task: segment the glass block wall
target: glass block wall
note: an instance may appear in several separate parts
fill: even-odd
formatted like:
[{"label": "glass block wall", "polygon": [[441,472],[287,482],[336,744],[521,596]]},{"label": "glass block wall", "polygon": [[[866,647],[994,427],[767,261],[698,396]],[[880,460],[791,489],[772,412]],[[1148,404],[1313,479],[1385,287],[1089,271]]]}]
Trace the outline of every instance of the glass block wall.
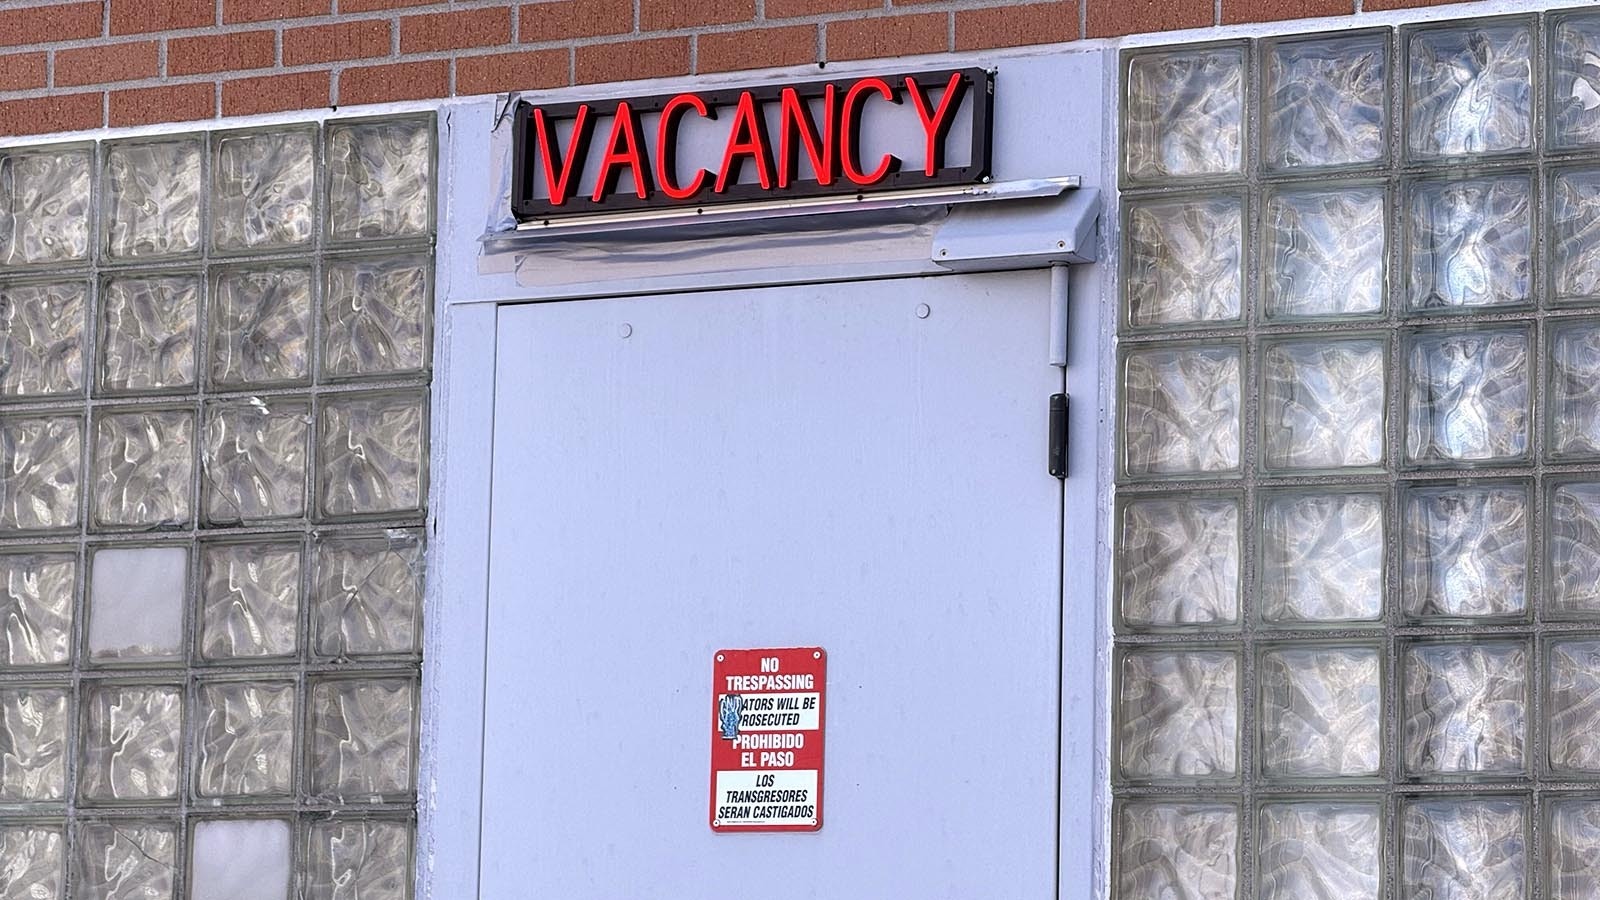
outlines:
[{"label": "glass block wall", "polygon": [[418,116],[0,150],[0,899],[281,900],[292,898],[404,900],[411,890],[424,547],[435,161],[433,117]]},{"label": "glass block wall", "polygon": [[1121,61],[1121,208],[1112,750],[1114,898],[1261,899],[1424,898],[1591,900],[1600,896],[1600,13],[1579,11],[1126,52]]}]

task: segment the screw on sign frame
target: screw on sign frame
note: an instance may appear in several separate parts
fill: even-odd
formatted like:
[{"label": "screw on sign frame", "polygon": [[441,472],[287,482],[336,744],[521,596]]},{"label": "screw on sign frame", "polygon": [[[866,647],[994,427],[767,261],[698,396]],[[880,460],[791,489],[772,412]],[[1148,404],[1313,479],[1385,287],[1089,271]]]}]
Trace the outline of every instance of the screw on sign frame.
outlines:
[{"label": "screw on sign frame", "polygon": [[815,832],[821,829],[827,653],[820,647],[722,650],[715,655],[711,715],[711,766],[709,819],[712,830],[719,833],[756,832]]}]

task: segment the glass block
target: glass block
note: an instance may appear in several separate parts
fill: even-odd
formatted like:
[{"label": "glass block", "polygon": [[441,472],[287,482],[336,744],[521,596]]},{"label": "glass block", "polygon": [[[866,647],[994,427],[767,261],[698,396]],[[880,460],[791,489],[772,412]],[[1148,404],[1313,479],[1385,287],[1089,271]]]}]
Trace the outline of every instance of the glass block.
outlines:
[{"label": "glass block", "polygon": [[1383,896],[1380,874],[1383,870],[1382,803],[1362,800],[1312,800],[1263,803],[1259,811],[1257,840],[1258,900],[1307,900],[1311,898],[1337,898],[1341,900],[1379,900]]},{"label": "glass block", "polygon": [[430,335],[432,263],[428,256],[343,257],[325,264],[325,289],[323,299],[322,374],[331,378],[350,378],[400,374],[421,371],[427,367]]},{"label": "glass block", "polygon": [[290,129],[286,130],[225,133],[215,137],[212,208],[212,247],[219,252],[228,253],[275,249],[306,244],[312,240],[315,218],[314,129]]},{"label": "glass block", "polygon": [[0,627],[5,642],[0,647],[0,667],[59,666],[70,663],[74,601],[76,592],[77,558],[74,552],[18,553],[0,555]]},{"label": "glass block", "polygon": [[1224,803],[1178,800],[1139,800],[1121,804],[1116,842],[1115,893],[1116,900],[1142,900],[1146,898],[1182,898],[1186,900],[1236,900],[1238,881],[1239,814],[1236,807]]},{"label": "glass block", "polygon": [[324,678],[313,681],[310,692],[311,714],[310,791],[316,796],[349,802],[365,798],[392,798],[408,796],[414,789],[414,751],[416,740],[416,683],[408,677],[366,677],[362,678]]},{"label": "glass block", "polygon": [[0,418],[0,460],[5,476],[0,482],[0,529],[11,531],[29,531],[75,529],[79,522],[79,490],[82,468],[82,420],[71,416],[46,416],[34,418]]},{"label": "glass block", "polygon": [[1134,628],[1233,624],[1239,621],[1241,541],[1239,500],[1235,497],[1150,497],[1131,500],[1123,506],[1118,549],[1121,623]]},{"label": "glass block", "polygon": [[0,284],[0,398],[37,398],[78,393],[83,387],[83,350],[85,321],[89,306],[89,285],[82,281],[20,281]]},{"label": "glass block", "polygon": [[1380,774],[1382,741],[1381,730],[1382,664],[1378,647],[1309,645],[1275,647],[1261,653],[1257,675],[1261,704],[1260,764],[1263,775],[1273,778],[1373,777]]},{"label": "glass block", "polygon": [[88,803],[126,803],[177,799],[180,785],[179,768],[183,711],[183,686],[179,684],[143,684],[104,682],[85,686],[83,703],[85,708],[78,793]]},{"label": "glass block", "polygon": [[59,900],[65,896],[65,843],[62,829],[58,826],[37,823],[0,821],[0,897],[17,900]]},{"label": "glass block", "polygon": [[1406,460],[1411,463],[1430,464],[1460,462],[1481,463],[1517,460],[1527,454],[1530,413],[1531,343],[1528,332],[1523,328],[1465,330],[1422,331],[1412,335],[1407,354]]},{"label": "glass block", "polygon": [[1307,492],[1270,494],[1262,501],[1262,576],[1260,590],[1262,620],[1275,625],[1375,622],[1381,619],[1384,606],[1383,574],[1385,553],[1384,498],[1376,493]]},{"label": "glass block", "polygon": [[1548,528],[1550,561],[1547,615],[1556,618],[1600,618],[1600,483],[1571,482],[1553,485],[1547,507],[1550,520]]},{"label": "glass block", "polygon": [[1570,169],[1556,173],[1551,180],[1549,198],[1551,222],[1549,235],[1551,288],[1557,300],[1589,298],[1600,294],[1600,202],[1600,169]]},{"label": "glass block", "polygon": [[1531,500],[1526,486],[1501,484],[1460,484],[1409,490],[1405,495],[1402,578],[1403,611],[1412,620],[1504,618],[1521,617],[1527,612]]},{"label": "glass block", "polygon": [[1600,319],[1558,319],[1551,321],[1549,348],[1550,359],[1549,388],[1549,455],[1560,458],[1592,458],[1600,455]]},{"label": "glass block", "polygon": [[1386,190],[1380,185],[1351,185],[1326,188],[1288,190],[1271,193],[1266,201],[1263,223],[1266,243],[1264,309],[1269,319],[1376,315],[1384,304],[1387,224]]},{"label": "glass block", "polygon": [[0,683],[0,804],[32,803],[64,800],[66,796],[66,771],[69,741],[71,687]]},{"label": "glass block", "polygon": [[274,266],[262,268],[240,268],[223,270],[215,280],[211,319],[211,384],[218,388],[238,388],[247,386],[308,383],[310,376],[310,340],[312,329],[312,277],[309,268]]},{"label": "glass block", "polygon": [[1244,53],[1242,47],[1233,46],[1144,54],[1127,60],[1127,87],[1124,129],[1125,169],[1128,178],[1145,181],[1172,178],[1237,173],[1242,169],[1244,74]]},{"label": "glass block", "polygon": [[309,829],[306,857],[303,863],[305,900],[344,900],[348,897],[358,897],[362,900],[409,900],[412,868],[411,858],[413,839],[409,822],[367,819],[331,818],[315,822]]},{"label": "glass block", "polygon": [[202,820],[194,825],[190,855],[189,897],[193,900],[287,900],[292,876],[292,827],[290,822],[280,819]]},{"label": "glass block", "polygon": [[1407,900],[1523,900],[1526,896],[1529,870],[1526,801],[1505,797],[1441,797],[1406,801],[1401,816],[1401,896]]},{"label": "glass block", "polygon": [[252,660],[257,658],[294,656],[298,648],[302,550],[299,540],[284,541],[216,542],[201,546],[202,608],[199,641],[201,655],[208,660]]},{"label": "glass block", "polygon": [[1531,148],[1534,95],[1532,89],[1532,29],[1530,24],[1498,22],[1457,24],[1413,31],[1408,34],[1409,76],[1406,93],[1408,153],[1414,160],[1524,151]]},{"label": "glass block", "polygon": [[105,249],[109,258],[119,261],[194,254],[200,249],[203,140],[195,136],[105,145],[104,219]]},{"label": "glass block", "polygon": [[89,146],[27,150],[0,155],[0,266],[17,266],[61,264],[87,259],[89,248],[89,212],[93,150]]},{"label": "glass block", "polygon": [[1444,181],[1420,181],[1411,186],[1406,213],[1409,257],[1407,302],[1410,309],[1433,311],[1524,304],[1532,300],[1532,182],[1527,174],[1502,177]]},{"label": "glass block", "polygon": [[74,857],[73,900],[175,900],[177,826],[167,822],[118,820],[83,824],[78,827]]},{"label": "glass block", "polygon": [[1549,50],[1552,74],[1550,111],[1551,143],[1553,147],[1565,149],[1600,143],[1600,17],[1579,14],[1555,18]]},{"label": "glass block", "polygon": [[1237,321],[1240,317],[1243,290],[1242,277],[1243,218],[1241,198],[1237,195],[1130,203],[1126,215],[1125,288],[1127,325],[1137,328]]},{"label": "glass block", "polygon": [[294,730],[296,718],[296,684],[292,681],[214,681],[202,683],[198,690],[195,767],[195,791],[201,798],[248,797],[286,797],[293,793]]},{"label": "glass block", "polygon": [[1265,106],[1263,114],[1264,163],[1271,169],[1342,166],[1382,161],[1385,154],[1387,52],[1385,34],[1350,36],[1276,43],[1266,55],[1263,90]]},{"label": "glass block", "polygon": [[312,615],[313,649],[318,656],[337,658],[390,654],[415,654],[421,651],[421,621],[424,569],[424,546],[421,532],[394,530],[378,535],[320,537],[317,543]]},{"label": "glass block", "polygon": [[196,358],[202,279],[196,274],[153,274],[109,277],[102,283],[98,385],[103,393],[126,393],[173,390],[194,387],[197,376]]},{"label": "glass block", "polygon": [[1240,464],[1241,360],[1238,345],[1203,346],[1179,345],[1129,351],[1123,362],[1123,460],[1126,473],[1133,477],[1193,474],[1237,470]]},{"label": "glass block", "polygon": [[1549,824],[1545,831],[1545,839],[1549,849],[1550,865],[1546,887],[1549,900],[1589,900],[1600,895],[1600,797],[1579,796],[1546,800],[1546,809],[1549,814]]},{"label": "glass block", "polygon": [[95,661],[108,663],[180,660],[183,654],[183,614],[187,599],[188,544],[171,542],[159,545],[130,547],[104,546],[96,549],[91,556],[88,651]]},{"label": "glass block", "polygon": [[94,520],[101,526],[151,527],[188,524],[192,514],[192,480],[195,437],[195,416],[190,410],[166,409],[158,410],[102,413],[96,420]]},{"label": "glass block", "polygon": [[1382,466],[1384,459],[1386,342],[1382,337],[1343,339],[1320,336],[1270,343],[1263,348],[1263,464],[1272,469],[1323,469]]},{"label": "glass block", "polygon": [[330,122],[326,127],[328,183],[328,226],[330,239],[339,242],[423,236],[431,232],[433,204],[434,123],[430,117],[381,121]]},{"label": "glass block", "polygon": [[1234,652],[1222,650],[1193,650],[1165,647],[1132,650],[1121,658],[1117,715],[1118,769],[1122,778],[1142,781],[1159,780],[1229,779],[1238,774],[1239,660]]},{"label": "glass block", "polygon": [[1526,745],[1529,649],[1516,641],[1485,641],[1472,643],[1440,642],[1414,644],[1404,650],[1404,681],[1402,687],[1402,754],[1405,772],[1411,776],[1518,775],[1526,770]]},{"label": "glass block", "polygon": [[1553,772],[1583,777],[1600,776],[1600,638],[1552,640],[1548,649],[1548,688],[1546,713],[1548,724],[1548,765]]},{"label": "glass block", "polygon": [[427,430],[423,395],[413,392],[336,395],[321,400],[319,423],[318,492],[320,514],[325,517],[351,517],[419,511],[424,500],[423,458]]},{"label": "glass block", "polygon": [[306,505],[306,469],[311,414],[309,401],[276,397],[265,401],[257,397],[246,401],[207,404],[202,467],[202,490],[206,520],[212,524],[246,523],[276,518],[304,516]]}]

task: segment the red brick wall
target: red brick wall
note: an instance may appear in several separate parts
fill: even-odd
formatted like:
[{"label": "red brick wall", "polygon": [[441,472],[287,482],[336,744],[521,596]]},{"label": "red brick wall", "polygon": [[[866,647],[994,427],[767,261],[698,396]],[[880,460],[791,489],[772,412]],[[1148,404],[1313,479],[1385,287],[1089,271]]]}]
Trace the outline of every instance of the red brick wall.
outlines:
[{"label": "red brick wall", "polygon": [[29,134],[359,104],[843,60],[1062,42],[1134,33],[1439,4],[1446,0],[999,0],[427,0],[7,0],[0,2],[0,134]]}]

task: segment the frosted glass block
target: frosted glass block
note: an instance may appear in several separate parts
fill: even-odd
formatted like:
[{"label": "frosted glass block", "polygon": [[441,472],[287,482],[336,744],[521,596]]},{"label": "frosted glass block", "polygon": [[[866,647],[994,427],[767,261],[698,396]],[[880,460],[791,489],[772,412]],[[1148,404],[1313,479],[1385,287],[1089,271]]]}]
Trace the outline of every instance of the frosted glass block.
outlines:
[{"label": "frosted glass block", "polygon": [[89,597],[89,625],[88,648],[93,659],[104,662],[125,662],[181,659],[183,648],[183,613],[187,598],[188,547],[181,542],[154,546],[98,548],[92,555]]},{"label": "frosted glass block", "polygon": [[66,799],[66,769],[68,753],[71,687],[0,683],[0,804],[35,803],[45,801],[60,801]]},{"label": "frosted glass block", "polygon": [[1238,879],[1239,812],[1230,804],[1199,801],[1140,800],[1122,804],[1117,825],[1115,897],[1119,900],[1144,900],[1148,898],[1182,898],[1186,900],[1236,900]]},{"label": "frosted glass block", "polygon": [[1526,770],[1526,745],[1529,650],[1523,643],[1511,641],[1485,641],[1472,643],[1440,642],[1415,644],[1405,649],[1401,743],[1404,767],[1409,776],[1518,775]]},{"label": "frosted glass block", "polygon": [[59,900],[64,897],[65,875],[64,834],[58,826],[23,822],[0,822],[0,897],[17,900]]},{"label": "frosted glass block", "polygon": [[1600,895],[1600,797],[1578,796],[1545,801],[1549,814],[1549,825],[1544,834],[1549,848],[1550,865],[1546,887],[1550,900],[1589,900]]},{"label": "frosted glass block", "polygon": [[1412,337],[1407,354],[1407,383],[1406,458],[1411,463],[1487,462],[1516,460],[1527,454],[1530,413],[1531,347],[1528,331],[1520,328],[1419,332]]},{"label": "frosted glass block", "polygon": [[101,413],[96,421],[94,520],[102,526],[142,526],[181,525],[190,522],[195,428],[194,414],[189,410],[165,409],[150,411]]},{"label": "frosted glass block", "polygon": [[1134,477],[1191,474],[1237,470],[1240,464],[1241,378],[1240,349],[1234,345],[1206,346],[1181,345],[1155,349],[1137,349],[1128,353],[1123,363],[1123,448],[1125,472]]},{"label": "frosted glass block", "polygon": [[1600,776],[1600,638],[1553,640],[1549,646],[1548,658],[1549,674],[1546,715],[1548,719],[1549,765],[1553,772],[1584,777]]},{"label": "frosted glass block", "polygon": [[1267,197],[1263,223],[1266,233],[1264,307],[1268,319],[1370,315],[1381,311],[1384,302],[1387,223],[1386,191],[1380,184],[1278,191]]},{"label": "frosted glass block", "polygon": [[89,248],[89,210],[93,151],[87,147],[62,148],[39,148],[0,155],[0,265],[9,266],[60,264],[87,259]]},{"label": "frosted glass block", "polygon": [[[292,828],[288,821],[277,819],[241,819],[237,820],[203,820],[194,825],[192,840],[189,895],[192,900],[288,900],[292,872]],[[352,900],[359,895],[352,892]]]},{"label": "frosted glass block", "polygon": [[1580,458],[1600,456],[1600,319],[1558,319],[1551,322],[1549,349],[1550,358],[1549,401],[1550,455],[1563,458]]},{"label": "frosted glass block", "polygon": [[1262,652],[1257,674],[1261,705],[1260,767],[1264,776],[1276,778],[1372,777],[1380,774],[1382,741],[1381,730],[1381,653],[1376,647],[1312,645],[1278,647]]},{"label": "frosted glass block", "polygon": [[196,357],[202,284],[200,276],[189,274],[111,276],[103,282],[100,296],[101,320],[98,386],[103,392],[124,393],[171,390],[192,387],[197,379]]},{"label": "frosted glass block", "polygon": [[1455,485],[1411,490],[1406,493],[1403,533],[1403,610],[1413,620],[1518,617],[1527,612],[1531,498],[1525,485]]},{"label": "frosted glass block", "polygon": [[407,677],[366,677],[362,678],[326,678],[313,681],[310,692],[311,716],[310,790],[314,796],[351,802],[366,798],[408,796],[414,789],[414,752],[416,740],[416,683]]},{"label": "frosted glass block", "polygon": [[326,264],[324,272],[326,283],[323,299],[322,374],[333,379],[417,372],[426,369],[430,338],[432,262],[428,256],[341,257]]},{"label": "frosted glass block", "polygon": [[78,827],[74,859],[73,900],[175,900],[177,830],[174,823],[118,820],[113,822],[86,823]]},{"label": "frosted glass block", "polygon": [[202,489],[206,520],[212,524],[228,524],[304,515],[306,504],[306,470],[311,413],[309,401],[276,397],[207,404],[202,463]]},{"label": "frosted glass block", "polygon": [[1367,35],[1291,41],[1275,44],[1266,55],[1263,91],[1264,162],[1271,169],[1341,166],[1382,161],[1385,150],[1387,53],[1385,35]]},{"label": "frosted glass block", "polygon": [[1408,306],[1416,310],[1446,311],[1451,309],[1522,304],[1531,302],[1532,254],[1532,182],[1527,174],[1453,181],[1420,181],[1411,187],[1407,212],[1409,264]]},{"label": "frosted glass block", "polygon": [[72,416],[48,416],[35,418],[0,418],[0,465],[6,477],[0,479],[0,529],[14,531],[75,529],[79,522],[79,486],[82,479],[82,420]]},{"label": "frosted glass block", "polygon": [[421,651],[421,621],[424,569],[424,549],[421,531],[394,531],[379,535],[319,538],[316,547],[316,567],[312,613],[313,649],[321,657],[338,658],[387,654],[415,654]]},{"label": "frosted glass block", "polygon": [[1128,61],[1124,133],[1125,171],[1131,179],[1144,180],[1237,173],[1241,170],[1244,127],[1244,53],[1241,47],[1202,48],[1140,55]]},{"label": "frosted glass block", "polygon": [[0,284],[0,398],[36,398],[79,393],[83,386],[83,350],[85,323],[89,307],[89,285],[82,281],[23,281]]},{"label": "frosted glass block", "polygon": [[326,396],[321,402],[319,425],[318,489],[320,513],[326,518],[405,513],[421,509],[424,497],[423,471],[426,424],[423,396],[418,392]]},{"label": "frosted glass block", "polygon": [[425,236],[432,230],[433,193],[434,123],[430,117],[380,121],[329,123],[326,130],[328,182],[328,225],[330,237],[336,241],[365,240]]},{"label": "frosted glass block", "polygon": [[241,797],[287,797],[293,792],[294,729],[296,718],[296,687],[293,681],[215,681],[202,683],[198,690],[195,780],[197,795],[204,798]]},{"label": "frosted glass block", "polygon": [[200,249],[203,140],[193,137],[109,144],[105,148],[104,220],[105,246],[108,256],[118,261],[193,254]]},{"label": "frosted glass block", "polygon": [[1552,178],[1549,197],[1551,221],[1550,232],[1550,278],[1556,299],[1586,298],[1600,295],[1600,208],[1600,169],[1577,169],[1559,172]]},{"label": "frosted glass block", "polygon": [[1356,622],[1375,622],[1381,619],[1384,606],[1383,574],[1385,553],[1384,499],[1380,494],[1310,492],[1271,494],[1262,501],[1262,572],[1260,600],[1263,621],[1279,625]]},{"label": "frosted glass block", "polygon": [[177,799],[180,785],[179,768],[183,711],[183,686],[179,684],[142,684],[106,682],[85,686],[83,701],[86,711],[83,728],[79,789],[80,796],[90,803],[131,802]]},{"label": "frosted glass block", "polygon": [[309,829],[307,855],[303,864],[305,900],[341,900],[358,897],[362,900],[409,900],[412,868],[411,855],[413,842],[410,825],[404,822],[363,819],[336,818],[317,821]]},{"label": "frosted glass block", "polygon": [[59,553],[25,553],[0,555],[0,650],[0,667],[61,666],[70,662],[74,600],[76,592],[77,558],[73,552]]},{"label": "frosted glass block", "polygon": [[1308,900],[1313,897],[1346,900],[1379,900],[1383,896],[1380,875],[1383,869],[1382,804],[1377,802],[1330,800],[1307,800],[1292,802],[1267,802],[1260,807],[1257,840],[1258,900]]},{"label": "frosted glass block", "polygon": [[227,133],[215,137],[211,223],[213,249],[226,253],[274,249],[309,243],[313,236],[315,183],[313,129],[292,129],[288,130]]},{"label": "frosted glass block", "polygon": [[1600,618],[1600,483],[1573,482],[1554,485],[1548,502],[1550,562],[1547,615],[1557,618]]},{"label": "frosted glass block", "polygon": [[310,338],[312,330],[312,277],[309,268],[278,266],[263,268],[224,269],[215,280],[211,318],[211,384],[219,388],[240,388],[245,386],[306,383],[310,377]]},{"label": "frosted glass block", "polygon": [[1415,799],[1405,803],[1401,817],[1401,896],[1407,900],[1524,900],[1528,895],[1527,879],[1529,872],[1526,802],[1520,799],[1492,797],[1476,798],[1441,797],[1434,799]]},{"label": "frosted glass block", "polygon": [[1236,195],[1193,199],[1147,201],[1129,205],[1125,218],[1126,250],[1125,294],[1127,323],[1136,328],[1237,321],[1240,317],[1243,290],[1242,265],[1243,230],[1242,201]]},{"label": "frosted glass block", "polygon": [[1600,143],[1600,18],[1592,15],[1568,15],[1555,20],[1549,50],[1552,74],[1550,116],[1552,147],[1571,148]]},{"label": "frosted glass block", "polygon": [[1239,621],[1240,569],[1242,550],[1239,500],[1232,497],[1153,497],[1131,500],[1123,507],[1118,554],[1121,622],[1132,628],[1232,624]]},{"label": "frosted glass block", "polygon": [[1119,773],[1130,780],[1179,780],[1231,778],[1238,773],[1239,661],[1235,652],[1217,650],[1189,650],[1166,647],[1130,651],[1121,659],[1117,719]]},{"label": "frosted glass block", "polygon": [[1532,27],[1524,23],[1470,23],[1415,31],[1408,33],[1409,79],[1406,92],[1408,153],[1414,160],[1512,152],[1531,149],[1534,96],[1532,88]]},{"label": "frosted glass block", "polygon": [[201,545],[202,609],[199,640],[201,655],[209,660],[243,660],[294,655],[298,648],[298,626],[301,591],[301,544],[297,541],[223,542]]},{"label": "frosted glass block", "polygon": [[1341,339],[1319,336],[1267,344],[1261,353],[1264,376],[1263,423],[1263,463],[1271,469],[1323,469],[1382,466],[1384,460],[1385,384],[1387,345],[1383,338]]}]

